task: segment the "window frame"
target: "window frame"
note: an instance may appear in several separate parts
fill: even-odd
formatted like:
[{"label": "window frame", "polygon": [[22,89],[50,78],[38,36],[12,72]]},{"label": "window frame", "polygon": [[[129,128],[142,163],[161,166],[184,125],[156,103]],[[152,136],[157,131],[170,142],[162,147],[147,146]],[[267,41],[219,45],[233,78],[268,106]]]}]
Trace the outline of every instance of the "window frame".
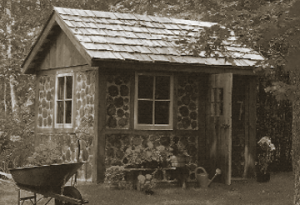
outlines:
[{"label": "window frame", "polygon": [[[173,110],[174,92],[174,76],[173,74],[159,73],[137,72],[135,74],[135,89],[134,110],[134,129],[143,130],[173,130],[173,118],[174,114]],[[138,124],[138,100],[139,102],[138,93],[138,77],[139,75],[156,76],[169,76],[170,78],[170,96],[169,103],[170,101],[169,108],[169,124],[154,124],[155,117],[155,109],[153,109],[152,114],[154,118],[151,120],[153,120],[153,124]],[[156,101],[169,101],[167,100],[157,100],[155,99],[155,95],[153,95],[152,101],[154,102],[153,104],[153,108],[155,107],[154,105]],[[155,91],[155,82],[154,80],[153,89],[153,94]]]},{"label": "window frame", "polygon": [[[57,74],[55,80],[55,93],[54,112],[54,122],[55,128],[73,128],[74,120],[74,89],[75,85],[74,80],[75,82],[74,73],[59,73],[61,74]],[[72,78],[72,96],[71,100],[67,100],[72,102],[71,105],[71,123],[65,123],[65,114],[66,114],[65,107],[64,108],[63,120],[64,122],[62,123],[57,123],[57,113],[58,105],[57,107],[58,95],[58,78],[63,77],[66,79],[67,76],[71,76]],[[64,80],[64,99],[61,101],[65,102],[66,100],[66,80]]]},{"label": "window frame", "polygon": [[[214,116],[219,117],[224,115],[224,89],[221,87],[213,87],[211,90],[211,98],[210,102],[211,116]],[[222,93],[221,96],[218,97],[219,92],[220,93]]]}]

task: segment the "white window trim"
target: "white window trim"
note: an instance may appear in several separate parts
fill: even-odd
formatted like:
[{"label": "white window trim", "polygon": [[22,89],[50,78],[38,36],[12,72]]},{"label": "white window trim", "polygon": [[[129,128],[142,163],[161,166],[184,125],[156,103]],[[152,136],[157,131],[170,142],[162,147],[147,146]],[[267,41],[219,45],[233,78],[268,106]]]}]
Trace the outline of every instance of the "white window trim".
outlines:
[{"label": "white window trim", "polygon": [[[173,115],[174,115],[173,111],[174,91],[174,78],[173,74],[155,73],[140,72],[136,72],[135,75],[135,90],[134,109],[134,129],[143,130],[173,130]],[[160,76],[170,76],[170,98],[169,117],[169,124],[167,125],[156,124],[152,125],[146,124],[138,124],[138,76],[140,75]]]},{"label": "white window trim", "polygon": [[[61,73],[56,75],[55,93],[54,111],[54,120],[55,128],[73,128],[74,120],[73,121],[74,117],[74,83],[75,79],[74,77],[74,73]],[[60,77],[64,77],[66,76],[72,76],[72,100],[71,123],[57,123],[57,108],[58,90],[58,78]],[[64,89],[64,97],[66,94],[66,89]],[[65,122],[65,112],[64,110],[64,114],[63,118]]]}]

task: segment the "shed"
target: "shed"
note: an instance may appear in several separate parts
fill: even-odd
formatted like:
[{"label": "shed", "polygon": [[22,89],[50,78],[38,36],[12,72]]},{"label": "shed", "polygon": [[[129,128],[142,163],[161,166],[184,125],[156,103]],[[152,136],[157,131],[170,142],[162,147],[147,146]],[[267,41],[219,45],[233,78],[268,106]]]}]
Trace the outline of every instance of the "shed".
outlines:
[{"label": "shed", "polygon": [[81,139],[80,158],[88,162],[81,168],[80,179],[103,182],[105,171],[109,166],[127,164],[126,151],[128,147],[142,149],[149,145],[166,149],[173,143],[179,143],[187,149],[190,156],[190,162],[206,168],[211,175],[218,166],[222,171],[222,181],[229,185],[233,177],[246,177],[254,175],[256,138],[256,76],[254,70],[255,63],[263,58],[254,50],[235,44],[233,35],[224,43],[227,54],[234,57],[234,65],[225,61],[224,57],[215,58],[202,55],[196,56],[180,53],[172,39],[178,37],[187,31],[192,35],[205,27],[211,27],[214,23],[123,13],[116,13],[55,7],[43,30],[25,60],[22,67],[25,74],[36,74],[36,144],[43,143],[47,138],[57,142],[62,148],[62,158],[67,161],[76,161],[78,151],[76,139]]}]

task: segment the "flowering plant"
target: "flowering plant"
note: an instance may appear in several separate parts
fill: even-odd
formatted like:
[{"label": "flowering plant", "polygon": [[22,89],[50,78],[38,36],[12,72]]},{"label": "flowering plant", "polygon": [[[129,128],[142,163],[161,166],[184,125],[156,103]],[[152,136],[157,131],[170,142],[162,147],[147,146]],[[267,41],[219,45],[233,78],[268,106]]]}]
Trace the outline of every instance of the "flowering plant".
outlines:
[{"label": "flowering plant", "polygon": [[275,147],[273,143],[272,145],[270,138],[266,136],[265,136],[261,138],[258,143],[261,148],[263,152],[258,155],[258,161],[259,171],[264,173],[265,175],[266,173],[269,165],[272,161],[272,153],[275,149]]},{"label": "flowering plant", "polygon": [[122,166],[112,166],[108,168],[107,167],[105,174],[105,181],[110,184],[118,183],[122,181],[123,180],[125,175],[124,171],[124,167]]}]

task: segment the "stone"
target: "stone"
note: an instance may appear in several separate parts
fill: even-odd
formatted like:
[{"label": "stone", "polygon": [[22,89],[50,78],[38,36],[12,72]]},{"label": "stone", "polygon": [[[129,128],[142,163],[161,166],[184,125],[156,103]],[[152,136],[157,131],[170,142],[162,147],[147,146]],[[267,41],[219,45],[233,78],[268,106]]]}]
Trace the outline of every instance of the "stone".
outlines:
[{"label": "stone", "polygon": [[192,129],[196,129],[197,127],[197,121],[192,121],[191,125]]},{"label": "stone", "polygon": [[183,106],[179,108],[179,113],[182,115],[180,116],[187,117],[189,114],[189,109],[185,106]]},{"label": "stone", "polygon": [[124,115],[124,111],[122,109],[118,109],[117,112],[117,116],[119,117],[123,117]]},{"label": "stone", "polygon": [[107,121],[107,126],[110,128],[116,128],[117,124],[117,122],[116,118],[115,118],[111,116],[110,116]]},{"label": "stone", "polygon": [[66,160],[69,161],[71,160],[71,155],[70,150],[67,150],[66,153]]},{"label": "stone", "polygon": [[90,91],[90,90],[89,86],[86,86],[85,91],[86,95],[88,95]]},{"label": "stone", "polygon": [[122,151],[118,149],[116,152],[116,157],[120,159],[122,159],[124,156],[124,152],[122,152]]},{"label": "stone", "polygon": [[121,85],[120,88],[120,92],[121,96],[128,96],[129,94],[129,88],[125,85]]},{"label": "stone", "polygon": [[190,118],[193,120],[197,120],[197,113],[195,112],[191,112],[190,114]]},{"label": "stone", "polygon": [[128,105],[124,105],[123,108],[124,112],[125,111],[129,110],[129,106]]},{"label": "stone", "polygon": [[197,108],[196,104],[194,102],[190,102],[189,106],[188,106],[190,110],[196,110]]},{"label": "stone", "polygon": [[40,115],[38,118],[38,121],[39,125],[38,123],[39,127],[41,127],[43,126],[43,119]]},{"label": "stone", "polygon": [[85,113],[84,112],[84,108],[82,106],[80,109],[80,118],[84,117]]},{"label": "stone", "polygon": [[113,98],[111,96],[107,96],[106,103],[109,104],[113,104]]},{"label": "stone", "polygon": [[118,87],[114,85],[112,85],[108,87],[108,92],[110,96],[114,97],[118,95],[119,93]]},{"label": "stone", "polygon": [[181,100],[184,105],[189,105],[190,101],[190,96],[188,95],[184,95],[186,96],[183,96]]},{"label": "stone", "polygon": [[111,104],[107,107],[107,115],[112,116],[116,114],[116,109],[115,105]]},{"label": "stone", "polygon": [[46,127],[47,127],[47,119],[43,119],[43,126]]},{"label": "stone", "polygon": [[90,77],[91,73],[87,75],[86,84],[89,85],[91,84],[91,75]]},{"label": "stone", "polygon": [[81,106],[81,100],[78,100],[77,103],[77,108],[79,109]]},{"label": "stone", "polygon": [[40,100],[44,98],[44,91],[43,90],[39,92],[39,98]]},{"label": "stone", "polygon": [[77,79],[78,84],[81,80],[81,75],[78,75],[77,78]]},{"label": "stone", "polygon": [[83,90],[81,90],[80,94],[80,98],[83,99],[84,99],[85,95],[85,91]]},{"label": "stone", "polygon": [[123,98],[122,97],[118,97],[114,99],[114,105],[118,108],[122,107],[124,105]]},{"label": "stone", "polygon": [[86,179],[90,179],[92,176],[92,165],[90,163],[86,163]]},{"label": "stone", "polygon": [[120,127],[124,127],[128,124],[128,120],[126,118],[122,118],[118,120],[118,124]]},{"label": "stone", "polygon": [[46,118],[47,116],[47,109],[43,109],[43,115],[42,113],[43,118]]},{"label": "stone", "polygon": [[188,129],[191,124],[191,120],[187,117],[186,117],[182,119],[182,124],[184,129]]},{"label": "stone", "polygon": [[86,148],[85,147],[82,151],[82,159],[85,161],[89,160],[88,159],[89,154]]},{"label": "stone", "polygon": [[129,98],[124,98],[124,100],[123,100],[125,104],[128,104],[129,102]]},{"label": "stone", "polygon": [[48,126],[52,126],[52,117],[50,116],[49,115],[47,119],[48,121]]}]

